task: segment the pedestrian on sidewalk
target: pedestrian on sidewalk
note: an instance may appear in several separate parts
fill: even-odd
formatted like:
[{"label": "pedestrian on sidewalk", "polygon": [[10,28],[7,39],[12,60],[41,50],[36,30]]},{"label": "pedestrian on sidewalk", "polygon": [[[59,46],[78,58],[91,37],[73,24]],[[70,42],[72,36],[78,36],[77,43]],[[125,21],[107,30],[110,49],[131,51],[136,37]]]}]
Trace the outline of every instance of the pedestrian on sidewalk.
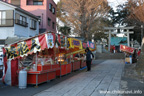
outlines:
[{"label": "pedestrian on sidewalk", "polygon": [[92,52],[90,51],[88,47],[87,47],[85,51],[86,53],[86,59],[87,71],[91,71],[91,68],[92,58],[94,58],[94,56]]},{"label": "pedestrian on sidewalk", "polygon": [[140,48],[139,51],[137,53],[138,56],[140,56],[141,50]]}]

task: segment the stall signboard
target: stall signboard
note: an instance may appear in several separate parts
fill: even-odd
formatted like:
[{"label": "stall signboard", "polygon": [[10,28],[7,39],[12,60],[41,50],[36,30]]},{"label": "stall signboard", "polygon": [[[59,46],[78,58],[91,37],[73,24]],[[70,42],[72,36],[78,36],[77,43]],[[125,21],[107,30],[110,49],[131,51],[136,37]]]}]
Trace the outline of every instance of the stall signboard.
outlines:
[{"label": "stall signboard", "polygon": [[61,34],[60,39],[61,48],[66,48],[67,46],[67,37],[66,37],[62,35]]},{"label": "stall signboard", "polygon": [[55,39],[54,44],[56,48],[60,48],[60,35],[59,34],[55,34]]},{"label": "stall signboard", "polygon": [[47,39],[47,44],[48,48],[53,48],[54,46],[54,35],[51,33],[47,33],[47,37],[46,35]]},{"label": "stall signboard", "polygon": [[80,40],[73,38],[68,38],[69,45],[68,43],[69,47],[70,48],[77,48],[82,49],[82,42]]},{"label": "stall signboard", "polygon": [[87,45],[88,47],[92,49],[95,49],[95,44],[93,42],[89,41],[88,40]]},{"label": "stall signboard", "polygon": [[36,53],[36,52],[41,50],[41,45],[39,45],[43,43],[41,42],[40,44],[38,37],[34,38],[33,38],[29,40],[20,42],[15,44],[13,44],[5,48],[7,53],[7,57],[8,59],[12,59],[21,57],[26,56],[29,54]]},{"label": "stall signboard", "polygon": [[84,50],[85,49],[87,48],[87,43],[83,42],[82,45]]},{"label": "stall signboard", "polygon": [[[54,48],[56,46],[65,48],[66,46],[67,39],[64,35],[62,39],[59,34],[58,36],[57,34],[58,38],[57,36],[56,38],[56,34],[52,33],[46,33],[35,37],[33,37],[23,41],[19,41],[18,43],[10,44],[12,45],[5,46],[5,49],[7,54],[7,58],[9,59],[13,59],[23,57],[28,55],[29,54],[36,53],[38,51],[44,50],[45,48],[49,49],[50,48]],[[57,42],[56,40],[57,38]]]},{"label": "stall signboard", "polygon": [[124,52],[132,53],[133,55],[134,52],[134,48],[129,47],[124,45],[120,45],[120,50]]}]

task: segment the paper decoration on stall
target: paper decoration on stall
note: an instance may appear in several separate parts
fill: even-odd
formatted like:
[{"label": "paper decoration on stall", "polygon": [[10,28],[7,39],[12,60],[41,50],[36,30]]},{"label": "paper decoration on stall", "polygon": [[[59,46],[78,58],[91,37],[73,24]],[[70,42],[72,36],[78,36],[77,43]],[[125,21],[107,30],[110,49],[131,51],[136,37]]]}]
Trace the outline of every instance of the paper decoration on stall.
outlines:
[{"label": "paper decoration on stall", "polygon": [[67,49],[67,42],[68,44],[67,40],[68,41],[66,36],[65,39],[65,49]]},{"label": "paper decoration on stall", "polygon": [[54,46],[54,35],[52,33],[48,33],[47,36],[47,44],[48,48],[53,48]]},{"label": "paper decoration on stall", "polygon": [[85,49],[87,48],[87,43],[83,42],[82,45],[84,50]]},{"label": "paper decoration on stall", "polygon": [[66,48],[66,44],[67,38],[64,36],[60,36],[61,48]]},{"label": "paper decoration on stall", "polygon": [[70,43],[68,39],[67,40],[67,49],[69,49],[70,45]]},{"label": "paper decoration on stall", "polygon": [[134,52],[134,48],[129,47],[124,45],[120,45],[120,49],[121,51],[133,54]]},{"label": "paper decoration on stall", "polygon": [[82,42],[80,40],[73,38],[68,38],[68,39],[70,46],[69,48],[76,48],[74,47],[81,49],[82,49]]},{"label": "paper decoration on stall", "polygon": [[95,49],[95,44],[90,41],[87,41],[87,47],[92,48],[90,49]]},{"label": "paper decoration on stall", "polygon": [[59,43],[60,40],[58,34],[56,34],[55,37],[55,43],[54,44],[56,48],[60,47],[60,41]]}]

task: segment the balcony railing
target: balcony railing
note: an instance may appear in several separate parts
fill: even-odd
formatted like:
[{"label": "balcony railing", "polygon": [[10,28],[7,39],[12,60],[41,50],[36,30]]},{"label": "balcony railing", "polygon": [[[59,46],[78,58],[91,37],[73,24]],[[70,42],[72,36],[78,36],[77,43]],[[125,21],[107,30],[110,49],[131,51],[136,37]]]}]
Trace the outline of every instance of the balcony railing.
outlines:
[{"label": "balcony railing", "polygon": [[22,26],[27,27],[28,27],[28,23],[18,19],[15,19],[15,23]]},{"label": "balcony railing", "polygon": [[14,20],[12,19],[0,19],[0,27],[10,27],[14,26]]},{"label": "balcony railing", "polygon": [[36,30],[36,27],[30,27],[30,29]]}]

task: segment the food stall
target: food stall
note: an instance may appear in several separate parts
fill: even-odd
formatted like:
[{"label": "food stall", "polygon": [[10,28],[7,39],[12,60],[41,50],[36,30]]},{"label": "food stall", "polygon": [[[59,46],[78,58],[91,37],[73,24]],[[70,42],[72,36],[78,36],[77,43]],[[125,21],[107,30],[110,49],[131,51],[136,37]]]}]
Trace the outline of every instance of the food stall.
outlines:
[{"label": "food stall", "polygon": [[67,54],[69,49],[66,47],[68,47],[67,44],[67,37],[65,36],[63,36],[56,34],[56,37],[59,38],[55,41],[59,44],[57,45],[62,45],[58,47],[60,48],[59,49],[57,53],[56,52],[57,58],[57,59],[60,65],[60,69],[56,71],[56,76],[62,76],[68,74],[72,72],[72,67],[71,63],[70,56],[66,56],[66,54]]},{"label": "food stall", "polygon": [[132,61],[132,55],[134,52],[134,48],[129,47],[124,45],[120,45],[120,51],[124,52],[125,54],[125,63],[130,63],[131,65]]},{"label": "food stall", "polygon": [[72,66],[72,71],[74,71],[80,69],[80,62],[81,58],[75,58],[76,53],[77,54],[80,54],[80,52],[82,49],[82,43],[79,39],[73,38],[68,38],[68,45],[69,51],[67,55],[66,53],[66,56],[70,56],[70,58]]},{"label": "food stall", "polygon": [[[19,72],[20,70],[24,70],[27,71],[27,84],[33,84],[37,86],[39,84],[54,79],[58,76],[62,76],[70,73],[73,71],[80,69],[80,66],[82,67],[86,65],[87,64],[82,65],[79,65],[86,62],[81,62],[81,59],[78,59],[74,58],[75,54],[80,53],[84,53],[85,48],[82,48],[82,43],[80,40],[73,38],[67,38],[66,36],[58,34],[46,32],[37,36],[33,37],[20,41],[7,45],[3,48],[4,58],[4,69],[3,82],[11,86],[18,85],[18,78]],[[89,42],[87,42],[87,46],[93,51],[92,44]]]},{"label": "food stall", "polygon": [[[81,42],[80,40],[74,38],[70,38],[69,37],[68,42],[71,42],[67,45],[69,45],[69,51],[71,51],[67,53],[66,56],[70,56],[69,55],[71,56],[72,68],[73,71],[77,70],[86,66],[86,62],[85,58],[86,54],[85,56],[85,50],[88,46],[91,51],[95,51],[96,50],[96,46],[93,42],[89,41],[85,42]],[[75,58],[76,55],[79,55],[79,59],[78,57]],[[76,42],[77,40],[77,44]],[[73,41],[74,40],[76,41]]]},{"label": "food stall", "polygon": [[60,53],[58,59],[58,60],[60,64],[60,69],[56,71],[56,76],[61,76],[66,75],[72,72],[72,67],[70,59],[70,57],[66,57],[66,54],[65,56],[66,53]]},{"label": "food stall", "polygon": [[84,59],[85,54],[84,56],[85,52],[86,47],[90,47],[89,48],[92,52],[96,50],[96,46],[95,43],[94,43],[90,41],[86,41],[88,42],[84,42],[82,43],[83,49],[80,53],[83,54],[83,57],[80,62],[80,67],[82,68],[86,66],[86,61]]},{"label": "food stall", "polygon": [[[4,70],[3,82],[4,82],[9,85],[11,85],[13,86],[18,84],[18,74],[20,70],[26,70],[27,72],[27,84],[34,84],[38,85],[39,84],[56,78],[58,69],[59,70],[64,70],[66,69],[62,69],[62,64],[59,59],[60,59],[61,55],[60,53],[63,52],[67,52],[66,49],[66,43],[62,40],[67,37],[59,35],[57,35],[54,33],[50,33],[46,32],[46,33],[38,35],[39,36],[32,37],[22,41],[19,41],[15,43],[8,45],[6,45],[3,49],[4,54],[5,54],[4,60],[5,72]],[[70,69],[69,74],[71,71]],[[67,41],[66,39],[65,41]]]}]

